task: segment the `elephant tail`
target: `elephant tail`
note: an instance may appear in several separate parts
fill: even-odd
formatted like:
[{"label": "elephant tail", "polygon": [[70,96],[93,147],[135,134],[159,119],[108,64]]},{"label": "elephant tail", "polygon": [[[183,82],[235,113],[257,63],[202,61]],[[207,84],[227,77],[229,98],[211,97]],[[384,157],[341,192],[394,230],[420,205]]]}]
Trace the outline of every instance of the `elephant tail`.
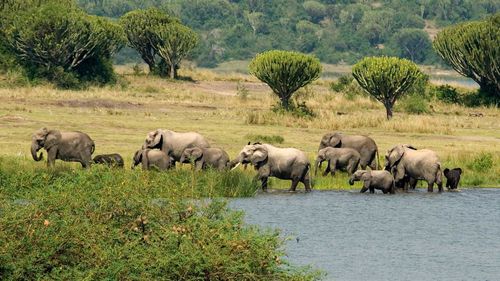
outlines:
[{"label": "elephant tail", "polygon": [[91,147],[91,156],[95,151],[95,146],[94,142],[92,142]]}]

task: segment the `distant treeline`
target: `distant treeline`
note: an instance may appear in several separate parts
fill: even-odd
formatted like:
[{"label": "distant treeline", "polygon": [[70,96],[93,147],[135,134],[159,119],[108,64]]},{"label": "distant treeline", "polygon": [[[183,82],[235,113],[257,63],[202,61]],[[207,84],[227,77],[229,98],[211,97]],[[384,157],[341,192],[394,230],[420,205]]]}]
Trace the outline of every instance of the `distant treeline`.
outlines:
[{"label": "distant treeline", "polygon": [[[323,62],[353,64],[365,56],[388,55],[411,59],[417,63],[434,64],[441,62],[432,49],[429,33],[423,30],[427,25],[427,31],[464,21],[483,18],[500,11],[500,2],[496,0],[322,0],[313,1],[293,0],[145,0],[77,0],[78,4],[90,14],[117,18],[130,11],[154,6],[162,9],[181,19],[182,23],[193,29],[200,34],[201,40],[191,57],[199,66],[213,66],[223,61],[252,58],[256,53],[271,49],[294,50],[306,53],[313,53]],[[140,57],[124,48],[117,58],[118,62],[130,62],[133,56],[140,62]]]}]

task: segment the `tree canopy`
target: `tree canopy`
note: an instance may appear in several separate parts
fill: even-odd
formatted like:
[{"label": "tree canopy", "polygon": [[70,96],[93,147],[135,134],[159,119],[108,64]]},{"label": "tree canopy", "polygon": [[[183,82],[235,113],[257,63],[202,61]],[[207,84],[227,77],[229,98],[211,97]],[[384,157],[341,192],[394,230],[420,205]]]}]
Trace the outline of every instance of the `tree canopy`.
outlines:
[{"label": "tree canopy", "polygon": [[420,70],[416,64],[406,59],[402,59],[393,57],[366,57],[353,66],[352,73],[359,85],[371,96],[382,103],[386,109],[387,119],[392,119],[392,109],[397,99],[403,95],[420,80],[425,79],[425,75]]},{"label": "tree canopy", "polygon": [[433,44],[437,53],[459,73],[476,81],[480,86],[482,91],[496,103],[500,102],[500,12],[494,16],[486,20],[469,22],[450,27],[445,29],[438,34]]}]

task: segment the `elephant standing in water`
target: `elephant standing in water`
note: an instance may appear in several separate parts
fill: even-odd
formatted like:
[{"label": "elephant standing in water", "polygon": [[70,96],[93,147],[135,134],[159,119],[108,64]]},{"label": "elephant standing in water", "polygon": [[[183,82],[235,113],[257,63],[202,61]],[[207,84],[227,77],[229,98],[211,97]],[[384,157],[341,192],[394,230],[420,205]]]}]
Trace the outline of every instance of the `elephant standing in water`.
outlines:
[{"label": "elephant standing in water", "polygon": [[433,187],[434,183],[437,183],[440,193],[443,190],[442,185],[442,178],[441,165],[439,161],[439,158],[435,152],[431,150],[425,149],[418,150],[414,147],[410,145],[396,145],[388,151],[385,157],[386,161],[385,166],[385,170],[392,172],[395,180],[396,184],[406,179],[410,181],[413,189],[416,184],[417,180],[425,180],[428,184],[428,192],[433,192]]},{"label": "elephant standing in water", "polygon": [[323,162],[327,160],[328,164],[327,167],[323,174],[325,177],[330,171],[333,177],[337,168],[344,169],[351,175],[357,170],[360,159],[360,154],[356,150],[349,148],[337,148],[327,147],[318,151],[318,155],[316,160],[315,169],[315,176],[317,173],[318,169],[320,169]]},{"label": "elephant standing in water", "polygon": [[355,181],[363,181],[363,187],[360,192],[363,193],[369,190],[373,194],[375,189],[383,190],[382,191],[384,194],[389,193],[394,194],[395,192],[394,179],[390,172],[383,170],[374,170],[370,171],[366,170],[358,170],[353,174],[349,180],[349,184],[353,185]]},{"label": "elephant standing in water", "polygon": [[148,148],[153,149],[157,148],[164,152],[173,158],[172,166],[175,166],[175,162],[180,161],[183,151],[187,148],[193,147],[206,148],[210,147],[209,143],[203,136],[199,134],[194,132],[180,133],[169,130],[156,129],[158,130],[154,131],[147,134],[147,136],[142,149]]},{"label": "elephant standing in water", "polygon": [[292,148],[281,148],[275,147],[269,144],[258,144],[248,144],[243,148],[236,159],[232,161],[230,165],[231,167],[238,163],[243,164],[251,163],[258,172],[258,177],[262,183],[262,190],[267,191],[268,177],[275,177],[282,179],[293,180],[289,191],[295,191],[298,183],[301,182],[304,184],[306,192],[311,191],[310,176],[309,177],[310,163],[306,154],[298,149]]},{"label": "elephant standing in water", "polygon": [[37,154],[40,149],[44,148],[47,152],[47,166],[53,166],[56,159],[71,162],[77,162],[81,163],[82,167],[86,168],[90,167],[92,159],[92,154],[95,149],[95,145],[92,139],[86,134],[78,131],[72,132],[62,132],[58,130],[49,130],[46,128],[42,128],[34,133],[32,137],[31,153],[34,160],[40,162],[43,158],[43,152],[38,156]]},{"label": "elephant standing in water", "polygon": [[195,168],[197,171],[211,167],[220,171],[228,168],[229,162],[229,155],[223,150],[219,148],[205,148],[194,147],[190,148],[186,148],[183,153],[180,160],[181,163],[190,163],[190,161],[194,161]]},{"label": "elephant standing in water", "polygon": [[318,151],[326,147],[343,148],[351,148],[359,152],[360,156],[361,156],[359,164],[363,170],[368,166],[373,170],[377,169],[379,165],[377,164],[378,160],[378,149],[376,144],[374,140],[369,137],[360,135],[346,135],[342,133],[338,132],[332,132],[324,135],[321,140]]}]

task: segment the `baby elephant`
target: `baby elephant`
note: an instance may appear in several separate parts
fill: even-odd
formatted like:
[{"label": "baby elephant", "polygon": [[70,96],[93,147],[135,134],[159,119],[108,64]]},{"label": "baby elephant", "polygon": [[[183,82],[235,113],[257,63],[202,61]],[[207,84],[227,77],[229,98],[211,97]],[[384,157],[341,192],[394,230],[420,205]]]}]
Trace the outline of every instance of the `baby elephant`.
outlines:
[{"label": "baby elephant", "polygon": [[385,170],[374,170],[370,171],[364,170],[357,170],[351,177],[349,181],[349,185],[353,185],[355,181],[359,181],[361,180],[364,182],[363,187],[360,192],[363,193],[370,189],[370,193],[374,193],[374,190],[377,189],[382,190],[384,194],[389,193],[394,194],[395,192],[394,183],[394,179],[390,172]]},{"label": "baby elephant", "polygon": [[142,149],[135,152],[133,159],[132,169],[140,163],[142,163],[142,170],[150,170],[153,166],[160,170],[165,170],[169,169],[172,165],[173,159],[164,152],[160,150],[148,149]]},{"label": "baby elephant", "polygon": [[200,171],[198,170],[206,169],[210,167],[221,171],[229,167],[229,157],[227,153],[223,150],[219,148],[207,148],[191,147],[184,150],[180,159],[180,163],[190,163],[190,161],[194,161],[195,166],[195,170]]},{"label": "baby elephant", "polygon": [[457,189],[460,179],[462,171],[462,169],[460,168],[456,168],[449,170],[451,169],[446,168],[443,172],[446,178],[447,178],[446,187],[450,190]]},{"label": "baby elephant", "polygon": [[325,177],[331,170],[331,175],[334,176],[336,169],[345,169],[350,176],[357,170],[361,157],[358,151],[351,148],[339,148],[327,147],[318,151],[318,155],[316,160],[315,171],[316,176],[318,169],[320,169],[323,162],[328,161],[327,167],[323,174]]},{"label": "baby elephant", "polygon": [[108,154],[98,155],[93,158],[93,162],[96,164],[104,164],[110,167],[118,167],[123,168],[124,166],[124,161],[121,155],[116,153],[112,154]]}]

